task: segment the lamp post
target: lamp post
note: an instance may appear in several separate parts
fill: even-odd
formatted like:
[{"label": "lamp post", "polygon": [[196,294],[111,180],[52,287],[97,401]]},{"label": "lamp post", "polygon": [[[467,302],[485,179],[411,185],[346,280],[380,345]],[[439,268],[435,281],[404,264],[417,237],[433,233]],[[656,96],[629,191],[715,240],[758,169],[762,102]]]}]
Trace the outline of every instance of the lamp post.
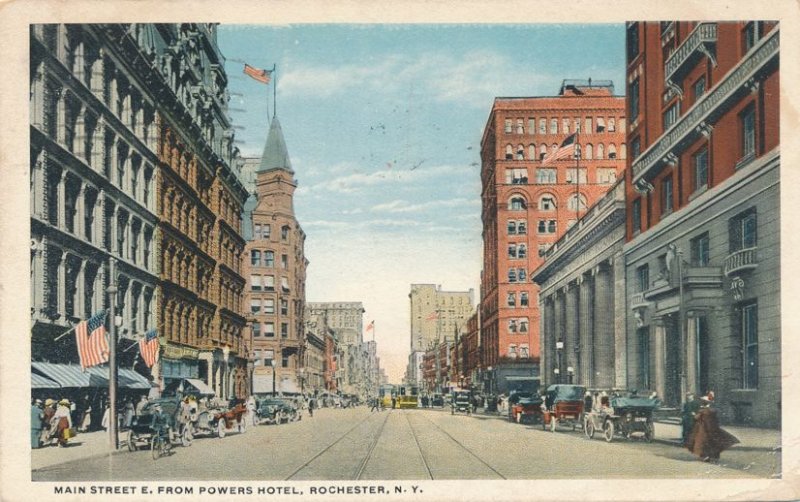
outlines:
[{"label": "lamp post", "polygon": [[272,371],[273,375],[272,390],[272,394],[274,398],[276,394],[276,360],[273,356],[273,358],[271,361]]},{"label": "lamp post", "polygon": [[561,383],[560,380],[560,369],[558,368],[554,368],[554,373],[556,377],[556,383]]},{"label": "lamp post", "polygon": [[557,366],[554,372],[557,376],[557,383],[561,383],[560,379],[561,367],[562,352],[564,348],[564,342],[560,339],[556,342],[557,362]]},{"label": "lamp post", "polygon": [[574,369],[572,366],[568,366],[570,367],[567,367],[567,372],[568,384],[573,384]]},{"label": "lamp post", "polygon": [[687,336],[685,327],[684,310],[683,268],[683,259],[682,250],[674,242],[668,246],[669,251],[673,254],[674,258],[677,262],[677,269],[679,292],[679,306],[678,311],[679,321],[679,331],[681,346],[679,361],[680,361],[680,402],[684,404],[688,390],[687,372],[688,358]]},{"label": "lamp post", "polygon": [[116,451],[118,447],[117,412],[116,408],[117,388],[117,379],[118,371],[117,367],[116,350],[117,335],[116,332],[117,323],[115,310],[116,304],[116,294],[118,290],[116,286],[115,276],[116,260],[113,258],[109,258],[109,286],[105,289],[108,296],[110,309],[109,352],[109,426],[108,430],[111,449]]}]

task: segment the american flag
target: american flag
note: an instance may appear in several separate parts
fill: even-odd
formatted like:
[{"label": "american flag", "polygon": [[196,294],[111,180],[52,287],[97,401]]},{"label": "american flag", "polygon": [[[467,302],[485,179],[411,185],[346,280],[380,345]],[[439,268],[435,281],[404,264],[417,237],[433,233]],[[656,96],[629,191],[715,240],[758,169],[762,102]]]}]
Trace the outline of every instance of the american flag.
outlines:
[{"label": "american flag", "polygon": [[76,341],[81,367],[84,369],[88,367],[95,366],[107,362],[109,357],[109,349],[106,337],[105,323],[107,311],[103,310],[87,320],[81,322],[77,325],[75,330],[76,336]]},{"label": "american flag", "polygon": [[577,133],[573,133],[562,141],[561,145],[557,149],[546,156],[542,160],[542,164],[547,164],[564,158],[571,157],[576,153],[575,146]]},{"label": "american flag", "polygon": [[253,67],[245,63],[243,72],[248,75],[252,78],[260,82],[268,85],[271,79],[270,74],[271,72],[266,70]]},{"label": "american flag", "polygon": [[140,353],[144,361],[148,367],[152,368],[158,358],[160,345],[158,338],[157,331],[154,329],[147,332],[143,338],[139,340]]},{"label": "american flag", "polygon": [[372,331],[374,329],[374,325],[375,321],[374,320],[370,322],[370,324],[366,327],[366,331]]},{"label": "american flag", "polygon": [[434,311],[425,318],[425,320],[435,320],[439,318],[439,313],[438,311]]}]

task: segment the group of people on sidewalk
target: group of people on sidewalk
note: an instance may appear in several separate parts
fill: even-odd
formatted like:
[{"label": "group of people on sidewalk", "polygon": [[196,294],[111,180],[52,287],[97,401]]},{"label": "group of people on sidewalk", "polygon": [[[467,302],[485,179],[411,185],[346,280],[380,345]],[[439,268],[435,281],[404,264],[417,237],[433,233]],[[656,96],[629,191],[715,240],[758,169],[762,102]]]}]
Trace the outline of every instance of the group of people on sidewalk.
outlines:
[{"label": "group of people on sidewalk", "polygon": [[717,410],[713,406],[715,396],[713,391],[709,391],[707,394],[696,399],[692,393],[688,393],[682,409],[682,415],[681,419],[683,444],[688,450],[705,462],[715,462],[719,460],[721,452],[740,442],[737,438],[720,427]]}]

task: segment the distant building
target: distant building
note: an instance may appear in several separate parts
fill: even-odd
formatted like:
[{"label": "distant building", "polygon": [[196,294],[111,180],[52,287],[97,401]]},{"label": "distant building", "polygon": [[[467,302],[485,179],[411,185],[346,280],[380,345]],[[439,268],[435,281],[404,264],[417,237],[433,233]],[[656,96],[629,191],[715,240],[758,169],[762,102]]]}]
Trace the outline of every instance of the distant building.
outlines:
[{"label": "distant building", "polygon": [[505,391],[505,376],[538,376],[540,360],[538,287],[530,281],[530,273],[542,263],[544,252],[622,176],[626,155],[624,98],[616,95],[611,81],[590,81],[564,80],[557,96],[496,98],[485,127],[481,144],[482,217],[484,246],[480,304],[481,340],[484,355],[482,375],[487,390]]},{"label": "distant building", "polygon": [[410,301],[410,342],[411,352],[425,350],[431,345],[439,341],[454,340],[456,332],[465,322],[474,309],[474,291],[443,291],[440,286],[429,284],[412,284],[409,295]]},{"label": "distant building", "polygon": [[686,391],[701,393],[713,390],[724,421],[772,426],[781,423],[780,227],[779,62],[780,25],[775,22],[633,22],[627,24],[627,69],[629,126],[626,132],[630,155],[625,184],[627,211],[625,258],[628,296],[627,347],[628,385],[656,391],[667,405],[679,406]]},{"label": "distant building", "polygon": [[368,375],[367,369],[368,359],[368,351],[363,342],[363,316],[364,310],[362,302],[309,302],[307,305],[310,315],[320,315],[325,317],[327,325],[334,334],[336,341],[336,369],[335,378],[337,382],[337,388],[341,393],[355,395],[366,395]]}]

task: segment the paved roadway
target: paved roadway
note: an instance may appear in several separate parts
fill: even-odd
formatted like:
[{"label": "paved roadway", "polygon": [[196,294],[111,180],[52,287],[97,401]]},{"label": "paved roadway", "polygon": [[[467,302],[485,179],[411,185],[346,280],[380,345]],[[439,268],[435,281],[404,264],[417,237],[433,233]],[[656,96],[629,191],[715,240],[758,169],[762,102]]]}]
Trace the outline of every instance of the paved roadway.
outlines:
[{"label": "paved roadway", "polygon": [[230,433],[224,438],[197,438],[190,447],[175,447],[172,455],[154,461],[149,451],[123,452],[53,465],[32,471],[33,481],[51,481],[262,480],[497,479],[622,478],[722,478],[745,477],[769,478],[780,472],[780,454],[767,447],[739,446],[723,453],[720,464],[701,463],[684,449],[668,444],[619,439],[609,443],[597,438],[588,441],[581,433],[565,430],[555,433],[542,431],[541,426],[514,424],[495,416],[477,415],[453,415],[443,410],[389,410],[371,413],[365,406],[353,409],[321,409],[312,418],[305,415],[301,421],[278,426],[266,425],[248,428],[244,434]]}]

